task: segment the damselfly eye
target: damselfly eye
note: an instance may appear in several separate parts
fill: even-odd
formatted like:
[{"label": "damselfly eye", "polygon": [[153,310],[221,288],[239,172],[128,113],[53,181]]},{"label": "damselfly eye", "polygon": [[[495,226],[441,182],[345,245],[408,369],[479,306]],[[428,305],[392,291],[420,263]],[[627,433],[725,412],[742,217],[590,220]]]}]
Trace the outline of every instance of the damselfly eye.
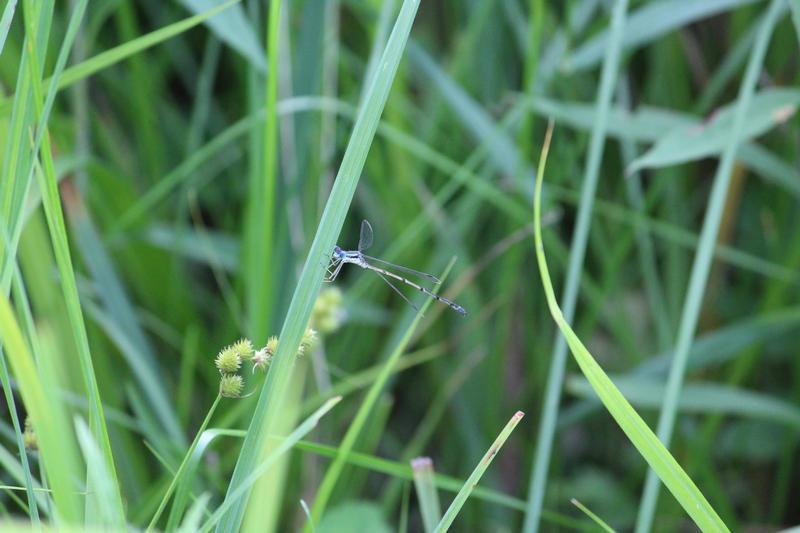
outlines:
[{"label": "damselfly eye", "polygon": [[342,250],[340,246],[336,245],[334,249],[334,255],[341,255]]}]

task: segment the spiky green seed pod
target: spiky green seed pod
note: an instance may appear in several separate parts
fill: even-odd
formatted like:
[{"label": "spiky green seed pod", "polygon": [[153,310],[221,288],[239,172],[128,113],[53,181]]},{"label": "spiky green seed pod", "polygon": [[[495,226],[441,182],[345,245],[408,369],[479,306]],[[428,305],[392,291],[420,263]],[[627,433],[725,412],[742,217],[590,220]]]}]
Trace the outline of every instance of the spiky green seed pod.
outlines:
[{"label": "spiky green seed pod", "polygon": [[234,398],[240,397],[244,387],[244,382],[241,376],[233,374],[224,374],[220,380],[220,393],[223,397]]},{"label": "spiky green seed pod", "polygon": [[252,342],[246,338],[242,338],[230,347],[238,354],[241,359],[246,360],[250,359],[254,353],[254,348]]},{"label": "spiky green seed pod", "polygon": [[221,374],[232,374],[238,371],[241,366],[242,359],[238,352],[231,346],[228,346],[220,351],[215,360],[215,364]]},{"label": "spiky green seed pod", "polygon": [[269,354],[271,356],[275,354],[277,350],[278,344],[278,337],[274,336],[270,336],[264,348]]}]

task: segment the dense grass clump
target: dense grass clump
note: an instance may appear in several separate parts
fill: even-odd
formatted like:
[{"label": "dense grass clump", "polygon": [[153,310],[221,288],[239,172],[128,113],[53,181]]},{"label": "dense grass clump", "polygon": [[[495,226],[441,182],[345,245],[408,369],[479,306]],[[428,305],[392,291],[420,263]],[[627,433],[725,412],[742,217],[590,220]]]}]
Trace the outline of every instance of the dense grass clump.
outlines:
[{"label": "dense grass clump", "polygon": [[[779,530],[797,524],[800,369],[796,353],[800,317],[800,137],[798,133],[800,4],[797,0],[611,0],[366,1],[152,0],[8,0],[0,12],[0,377],[6,408],[0,418],[0,529],[199,531],[585,531]],[[382,274],[353,259],[330,263],[335,245],[356,251],[363,219],[371,220],[375,241],[365,260],[412,282]]]}]

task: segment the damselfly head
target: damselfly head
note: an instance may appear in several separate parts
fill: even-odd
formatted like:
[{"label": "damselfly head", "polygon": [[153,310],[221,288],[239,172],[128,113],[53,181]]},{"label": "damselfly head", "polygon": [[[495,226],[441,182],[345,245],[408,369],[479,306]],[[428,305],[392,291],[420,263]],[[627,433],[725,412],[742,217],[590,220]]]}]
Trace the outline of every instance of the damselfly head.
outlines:
[{"label": "damselfly head", "polygon": [[341,247],[337,245],[338,246],[335,246],[333,253],[334,256],[339,256],[340,258],[343,254]]}]

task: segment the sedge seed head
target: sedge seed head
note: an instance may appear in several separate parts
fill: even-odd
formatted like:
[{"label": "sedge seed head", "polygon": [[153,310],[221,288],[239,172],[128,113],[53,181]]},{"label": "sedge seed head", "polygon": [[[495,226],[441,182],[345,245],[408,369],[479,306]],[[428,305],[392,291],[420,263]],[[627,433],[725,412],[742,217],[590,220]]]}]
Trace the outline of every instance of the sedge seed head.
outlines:
[{"label": "sedge seed head", "polygon": [[246,360],[250,359],[254,353],[254,348],[252,342],[246,338],[242,338],[232,345],[231,348],[233,350],[238,354],[241,359]]},{"label": "sedge seed head", "polygon": [[241,357],[237,351],[231,345],[221,350],[215,360],[215,364],[221,374],[232,374],[238,371],[241,366]]},{"label": "sedge seed head", "polygon": [[220,380],[220,393],[223,397],[236,398],[240,397],[244,387],[244,382],[241,376],[234,374],[223,374]]},{"label": "sedge seed head", "polygon": [[278,337],[274,336],[270,336],[264,348],[269,354],[271,356],[275,354],[277,350],[278,344]]}]

